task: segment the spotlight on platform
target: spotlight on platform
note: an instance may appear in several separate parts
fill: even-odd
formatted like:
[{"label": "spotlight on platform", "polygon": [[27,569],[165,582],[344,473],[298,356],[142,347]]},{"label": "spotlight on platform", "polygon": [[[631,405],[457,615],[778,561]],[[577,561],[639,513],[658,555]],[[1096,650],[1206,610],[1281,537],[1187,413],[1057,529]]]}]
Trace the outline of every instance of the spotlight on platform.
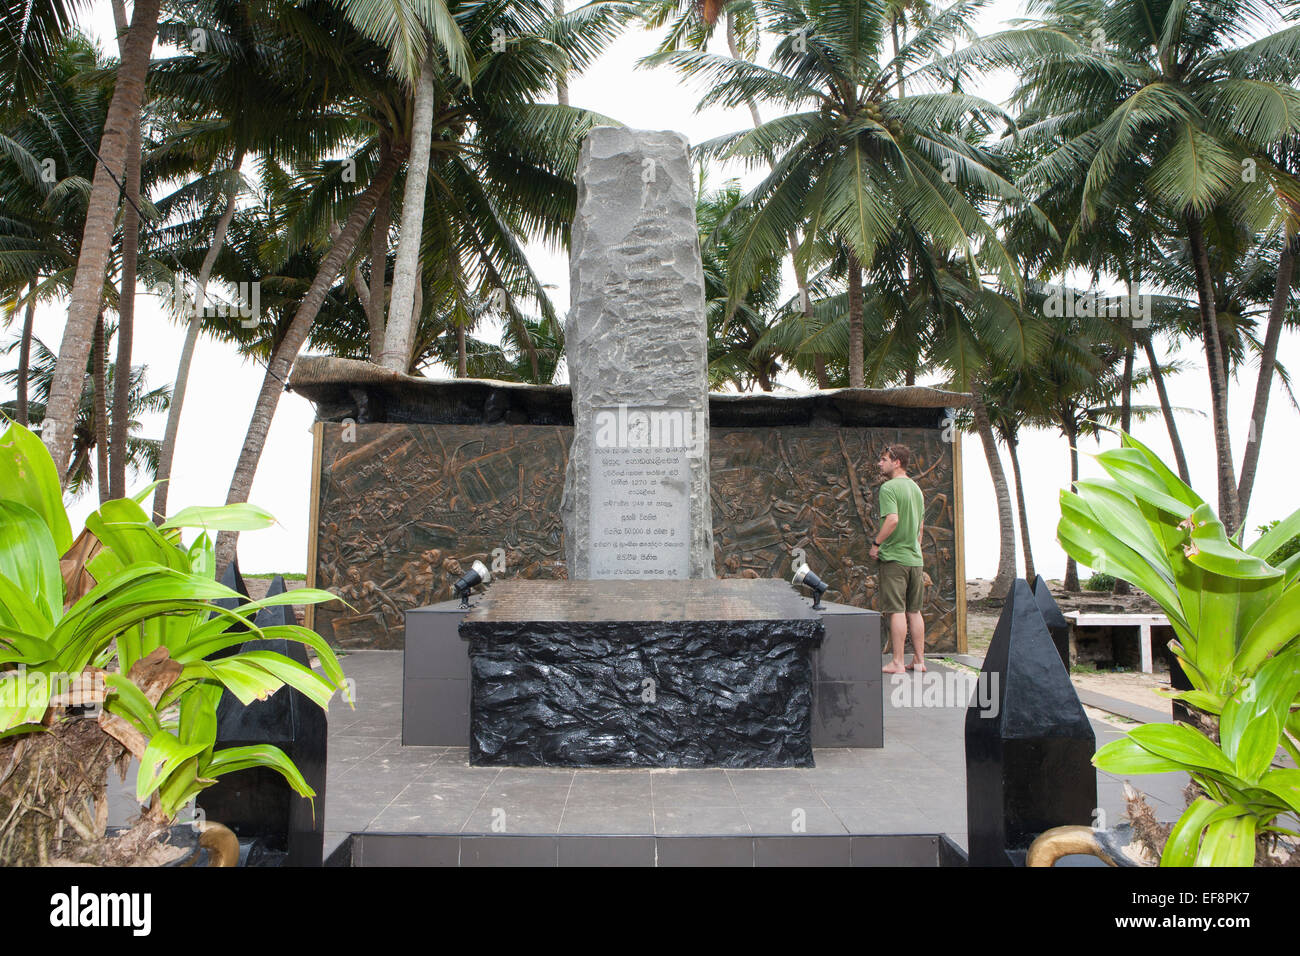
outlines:
[{"label": "spotlight on platform", "polygon": [[822,609],[821,598],[822,594],[830,587],[812,571],[807,564],[803,563],[795,569],[791,584],[796,586],[805,585],[814,592],[813,609]]},{"label": "spotlight on platform", "polygon": [[470,608],[469,597],[472,590],[476,585],[486,585],[490,583],[491,577],[489,570],[481,561],[475,560],[472,564],[471,569],[455,582],[453,586],[456,594],[460,599],[460,608]]}]

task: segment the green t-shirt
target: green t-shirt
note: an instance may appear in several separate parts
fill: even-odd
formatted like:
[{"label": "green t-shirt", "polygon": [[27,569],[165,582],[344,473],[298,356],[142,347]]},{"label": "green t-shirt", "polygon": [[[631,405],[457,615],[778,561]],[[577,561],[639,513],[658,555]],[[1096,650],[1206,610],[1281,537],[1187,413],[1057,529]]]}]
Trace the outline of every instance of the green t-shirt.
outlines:
[{"label": "green t-shirt", "polygon": [[879,557],[880,561],[890,561],[906,566],[921,567],[923,562],[918,539],[918,533],[922,521],[924,505],[922,492],[917,484],[909,477],[901,476],[886,481],[879,490],[880,514],[882,521],[890,514],[898,514],[898,524],[887,540],[880,546]]}]

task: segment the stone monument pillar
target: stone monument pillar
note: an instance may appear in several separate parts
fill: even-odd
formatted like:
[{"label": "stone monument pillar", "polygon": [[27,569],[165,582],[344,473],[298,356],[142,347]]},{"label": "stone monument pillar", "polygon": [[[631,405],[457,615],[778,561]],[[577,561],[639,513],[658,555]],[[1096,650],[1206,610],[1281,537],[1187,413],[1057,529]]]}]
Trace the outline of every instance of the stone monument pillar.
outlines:
[{"label": "stone monument pillar", "polygon": [[584,140],[577,169],[577,208],[572,230],[571,305],[566,324],[566,350],[572,394],[574,426],[562,508],[570,579],[677,579],[714,577],[709,485],[707,345],[704,286],[695,211],[695,192],[686,139],[676,132],[597,127]]}]

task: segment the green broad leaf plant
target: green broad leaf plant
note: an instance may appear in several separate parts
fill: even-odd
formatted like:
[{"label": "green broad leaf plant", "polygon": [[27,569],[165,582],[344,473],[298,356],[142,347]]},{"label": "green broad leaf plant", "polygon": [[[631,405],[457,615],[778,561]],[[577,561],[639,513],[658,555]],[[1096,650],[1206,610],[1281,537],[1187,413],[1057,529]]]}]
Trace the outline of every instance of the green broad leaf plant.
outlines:
[{"label": "green broad leaf plant", "polygon": [[1121,446],[1094,456],[1110,480],[1079,480],[1072,491],[1062,491],[1058,541],[1075,560],[1131,581],[1161,605],[1177,637],[1169,643],[1194,689],[1167,693],[1187,705],[1199,724],[1148,724],[1101,748],[1094,757],[1095,766],[1118,775],[1186,771],[1199,791],[1173,828],[1161,852],[1161,866],[1246,865],[1276,858],[1280,838],[1300,839],[1300,770],[1281,765],[1279,750],[1300,762],[1300,583],[1300,554],[1272,565],[1266,559],[1300,530],[1300,509],[1247,547],[1228,533],[1213,511],[1150,450],[1128,434],[1121,434]]},{"label": "green broad leaf plant", "polygon": [[[170,823],[197,794],[226,773],[260,765],[277,770],[300,796],[316,796],[290,758],[274,745],[217,748],[217,705],[225,690],[247,705],[290,685],[324,709],[346,682],[336,654],[318,634],[297,625],[256,626],[257,611],[282,604],[313,604],[338,598],[326,591],[306,588],[252,602],[217,581],[211,531],[264,529],[275,521],[269,513],[248,504],[210,508],[188,508],[156,527],[138,499],[109,500],[86,519],[86,529],[103,547],[84,564],[95,585],[67,605],[60,560],[74,540],[53,462],[38,436],[12,422],[0,438],[0,864],[61,860],[63,833],[87,843],[104,839],[102,791],[89,787],[101,802],[92,812],[77,805],[85,794],[52,794],[59,806],[42,814],[38,798],[52,788],[33,768],[14,774],[14,766],[41,762],[42,744],[71,739],[76,724],[86,725],[89,706],[101,731],[120,743],[115,752],[125,762],[127,752],[138,760],[135,794],[155,824]],[[320,673],[272,650],[242,651],[213,660],[210,655],[258,638],[283,638],[303,644],[319,659]],[[57,834],[36,824],[22,832],[26,817],[62,820]],[[187,546],[181,528],[201,529]],[[213,602],[234,599],[233,610]]]}]

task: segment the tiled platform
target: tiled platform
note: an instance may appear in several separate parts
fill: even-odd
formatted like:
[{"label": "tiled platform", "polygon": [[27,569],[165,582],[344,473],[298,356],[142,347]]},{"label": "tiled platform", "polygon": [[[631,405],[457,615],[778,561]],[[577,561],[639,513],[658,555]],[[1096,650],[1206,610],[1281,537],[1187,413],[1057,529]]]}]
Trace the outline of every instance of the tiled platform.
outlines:
[{"label": "tiled platform", "polygon": [[[965,703],[911,708],[891,706],[890,684],[885,685],[885,745],[883,749],[818,749],[815,769],[745,770],[602,770],[470,768],[464,748],[401,747],[401,651],[361,651],[345,656],[342,667],[356,683],[357,710],[331,704],[325,851],[327,856],[350,834],[437,834],[448,854],[455,845],[463,861],[478,846],[491,858],[487,845],[464,839],[467,835],[618,835],[626,837],[734,836],[736,853],[812,853],[829,841],[802,844],[745,838],[779,836],[795,840],[821,835],[947,834],[958,845],[966,847],[966,808],[963,743]],[[1131,779],[1147,794],[1161,819],[1172,820],[1180,814],[1185,776],[1169,774]],[[1119,822],[1123,808],[1121,779],[1098,773],[1098,797],[1107,825]],[[516,851],[554,857],[556,841],[516,841]],[[1099,746],[1119,736],[1121,730],[1094,721]],[[383,860],[382,839],[367,841],[368,860]],[[658,841],[660,847],[686,847],[685,843]]]}]

